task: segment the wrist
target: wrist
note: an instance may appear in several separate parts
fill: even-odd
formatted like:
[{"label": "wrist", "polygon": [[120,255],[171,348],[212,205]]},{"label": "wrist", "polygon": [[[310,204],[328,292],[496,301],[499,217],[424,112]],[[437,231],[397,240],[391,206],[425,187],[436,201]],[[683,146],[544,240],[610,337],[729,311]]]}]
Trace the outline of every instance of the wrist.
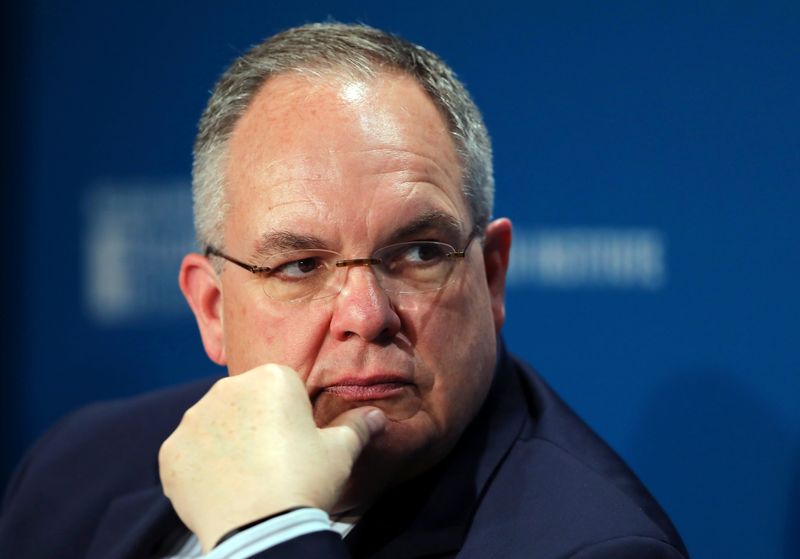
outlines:
[{"label": "wrist", "polygon": [[224,533],[211,547],[213,549],[237,534],[252,527],[280,516],[299,510],[312,507],[304,506],[296,506],[294,507],[290,507],[246,523],[230,530]]}]

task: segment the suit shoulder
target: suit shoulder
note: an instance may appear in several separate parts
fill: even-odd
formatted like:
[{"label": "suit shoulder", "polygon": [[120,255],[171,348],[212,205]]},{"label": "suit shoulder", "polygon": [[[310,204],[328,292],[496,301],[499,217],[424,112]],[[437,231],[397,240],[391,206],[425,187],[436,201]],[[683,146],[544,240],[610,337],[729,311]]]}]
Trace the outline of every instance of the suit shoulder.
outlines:
[{"label": "suit shoulder", "polygon": [[126,397],[96,402],[78,409],[64,418],[68,420],[99,414],[107,414],[111,416],[124,416],[128,414],[136,414],[162,410],[167,406],[177,405],[181,407],[188,406],[198,400],[213,384],[218,378],[210,377],[178,385],[165,387]]},{"label": "suit shoulder", "polygon": [[626,541],[656,544],[676,549],[686,556],[685,546],[669,518],[654,498],[624,461],[555,393],[539,375],[528,366],[517,362],[517,371],[521,376],[528,403],[531,420],[512,450],[500,475],[508,480],[524,480],[524,489],[517,485],[513,491],[527,493],[527,498],[519,502],[534,504],[532,510],[546,510],[565,521],[559,527],[549,526],[557,532],[561,528],[571,533],[562,541],[575,541],[575,535],[581,532],[584,544],[607,541],[620,545]]},{"label": "suit shoulder", "polygon": [[606,559],[610,558],[619,559],[629,558],[666,559],[684,559],[688,557],[685,550],[677,547],[668,542],[648,537],[628,536],[626,537],[614,538],[584,547],[573,554],[569,555],[569,559]]},{"label": "suit shoulder", "polygon": [[160,444],[178,424],[184,411],[200,398],[210,387],[216,379],[204,379],[127,398],[90,404],[67,415],[47,431],[29,450],[9,483],[6,494],[5,506],[20,489],[32,485],[42,490],[53,484],[66,488],[72,481],[90,480],[94,483],[101,481],[113,470],[118,476],[121,471],[134,485],[144,485],[156,481],[155,460]]},{"label": "suit shoulder", "polygon": [[34,451],[48,445],[57,445],[61,442],[73,446],[77,444],[94,445],[109,438],[125,437],[129,443],[142,443],[153,437],[163,439],[176,427],[186,409],[202,397],[216,379],[204,379],[198,381],[165,388],[125,398],[98,402],[79,409],[66,416],[51,429],[34,448]]}]

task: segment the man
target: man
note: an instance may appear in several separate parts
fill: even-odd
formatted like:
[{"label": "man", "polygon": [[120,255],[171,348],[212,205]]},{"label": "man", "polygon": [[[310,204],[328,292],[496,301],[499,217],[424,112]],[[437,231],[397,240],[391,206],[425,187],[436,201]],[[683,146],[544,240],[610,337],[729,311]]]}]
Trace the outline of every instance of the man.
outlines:
[{"label": "man", "polygon": [[205,253],[185,256],[178,282],[196,317],[207,356],[228,368],[229,377],[83,411],[66,420],[34,449],[9,488],[0,536],[0,549],[21,557],[210,557],[686,557],[685,547],[663,512],[620,460],[582,424],[534,373],[507,355],[497,337],[504,320],[504,283],[509,257],[512,224],[506,219],[490,220],[493,189],[490,142],[476,106],[448,67],[426,50],[366,26],[309,25],[276,35],[235,62],[218,83],[200,123],[194,162],[195,227]]}]

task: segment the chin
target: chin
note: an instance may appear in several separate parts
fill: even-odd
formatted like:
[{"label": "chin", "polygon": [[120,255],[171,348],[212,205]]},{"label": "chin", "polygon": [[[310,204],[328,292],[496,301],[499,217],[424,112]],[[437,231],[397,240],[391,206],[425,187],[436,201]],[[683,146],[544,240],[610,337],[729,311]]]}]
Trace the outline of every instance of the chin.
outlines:
[{"label": "chin", "polygon": [[439,429],[425,413],[421,412],[409,419],[389,421],[384,432],[374,438],[359,458],[354,469],[354,478],[363,471],[365,475],[370,476],[379,471],[385,486],[400,483],[416,476],[438,463],[451,449],[456,441],[447,436],[447,431]]},{"label": "chin", "polygon": [[418,475],[434,465],[446,454],[445,449],[437,453],[437,437],[428,431],[419,430],[419,425],[414,425],[414,417],[406,420],[390,421],[384,432],[374,438],[356,461],[350,478],[336,509],[345,510],[372,503],[383,491],[392,486],[401,483]]}]

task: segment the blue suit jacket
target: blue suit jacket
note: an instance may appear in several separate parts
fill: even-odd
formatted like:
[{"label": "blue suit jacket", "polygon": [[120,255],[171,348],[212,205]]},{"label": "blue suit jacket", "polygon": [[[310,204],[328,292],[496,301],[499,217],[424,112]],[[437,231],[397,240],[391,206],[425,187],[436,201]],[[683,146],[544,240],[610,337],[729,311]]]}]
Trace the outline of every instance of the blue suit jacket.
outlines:
[{"label": "blue suit jacket", "polygon": [[[487,401],[448,459],[426,474],[387,492],[343,542],[334,532],[321,532],[297,538],[259,554],[258,558],[301,557],[409,558],[418,557],[581,559],[670,558],[688,557],[685,547],[666,515],[625,464],[579,419],[533,371],[501,351],[497,373]],[[180,522],[160,488],[156,456],[161,443],[177,425],[184,410],[205,394],[213,379],[118,402],[99,404],[78,412],[62,421],[31,450],[9,485],[0,526],[0,557],[117,559],[149,557],[153,549],[180,529]]]}]

